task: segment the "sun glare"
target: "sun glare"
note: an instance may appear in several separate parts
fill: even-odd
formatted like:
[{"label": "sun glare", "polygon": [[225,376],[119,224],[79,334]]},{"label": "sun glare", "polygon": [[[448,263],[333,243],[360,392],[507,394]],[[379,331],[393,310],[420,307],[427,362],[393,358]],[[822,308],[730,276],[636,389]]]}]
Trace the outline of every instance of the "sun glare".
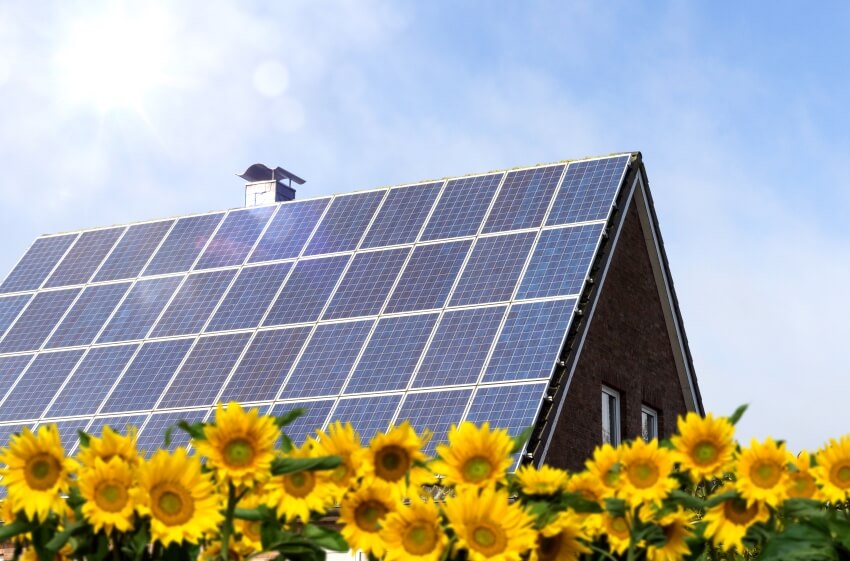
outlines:
[{"label": "sun glare", "polygon": [[168,60],[168,43],[170,26],[165,13],[142,8],[143,4],[131,10],[118,8],[70,21],[65,36],[60,38],[56,58],[62,89],[60,93],[69,101],[93,105],[102,112],[123,109],[142,111],[145,98],[166,83],[165,66]]}]

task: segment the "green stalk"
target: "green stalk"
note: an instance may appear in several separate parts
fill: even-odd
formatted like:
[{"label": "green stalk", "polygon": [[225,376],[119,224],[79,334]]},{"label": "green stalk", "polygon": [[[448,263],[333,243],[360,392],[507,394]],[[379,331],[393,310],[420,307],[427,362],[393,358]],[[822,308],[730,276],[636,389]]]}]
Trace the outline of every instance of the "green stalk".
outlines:
[{"label": "green stalk", "polygon": [[612,561],[617,561],[617,559],[611,555],[611,554],[604,550],[591,544],[587,545],[594,551],[608,559]]},{"label": "green stalk", "polygon": [[234,513],[237,501],[236,490],[232,482],[228,482],[228,499],[225,517],[224,525],[221,536],[221,550],[220,554],[223,561],[228,561],[229,553],[229,542],[233,523]]}]

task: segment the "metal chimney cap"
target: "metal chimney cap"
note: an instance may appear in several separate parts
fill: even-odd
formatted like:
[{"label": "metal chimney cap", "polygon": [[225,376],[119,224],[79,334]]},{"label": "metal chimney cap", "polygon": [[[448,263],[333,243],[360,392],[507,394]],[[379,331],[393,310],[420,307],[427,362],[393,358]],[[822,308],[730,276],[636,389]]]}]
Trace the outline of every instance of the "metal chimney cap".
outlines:
[{"label": "metal chimney cap", "polygon": [[301,185],[305,183],[305,180],[280,167],[270,168],[264,164],[260,163],[256,163],[247,168],[244,173],[236,175],[248,182],[256,182],[278,180],[288,179],[296,184]]}]

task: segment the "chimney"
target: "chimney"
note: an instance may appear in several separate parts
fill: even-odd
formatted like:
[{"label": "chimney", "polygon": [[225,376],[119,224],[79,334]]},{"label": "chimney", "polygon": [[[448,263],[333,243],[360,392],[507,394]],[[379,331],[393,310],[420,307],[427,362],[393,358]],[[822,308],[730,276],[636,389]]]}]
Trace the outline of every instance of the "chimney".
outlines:
[{"label": "chimney", "polygon": [[277,202],[294,200],[295,195],[295,189],[291,187],[293,182],[299,185],[305,184],[305,180],[280,167],[272,168],[260,163],[252,165],[243,173],[237,175],[246,181],[245,190],[245,206],[249,207],[270,204]]}]

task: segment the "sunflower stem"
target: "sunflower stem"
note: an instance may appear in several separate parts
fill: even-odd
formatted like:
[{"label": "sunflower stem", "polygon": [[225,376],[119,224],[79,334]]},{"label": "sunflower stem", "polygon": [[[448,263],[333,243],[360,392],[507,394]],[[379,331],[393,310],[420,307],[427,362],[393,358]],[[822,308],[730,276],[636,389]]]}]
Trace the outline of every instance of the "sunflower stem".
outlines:
[{"label": "sunflower stem", "polygon": [[228,499],[224,524],[222,529],[221,542],[221,550],[220,554],[223,561],[228,561],[229,553],[229,541],[233,523],[234,513],[237,501],[235,485],[232,482],[228,482]]},{"label": "sunflower stem", "polygon": [[587,545],[594,551],[606,558],[611,560],[612,561],[616,561],[618,560],[609,553],[602,549],[591,544]]}]

